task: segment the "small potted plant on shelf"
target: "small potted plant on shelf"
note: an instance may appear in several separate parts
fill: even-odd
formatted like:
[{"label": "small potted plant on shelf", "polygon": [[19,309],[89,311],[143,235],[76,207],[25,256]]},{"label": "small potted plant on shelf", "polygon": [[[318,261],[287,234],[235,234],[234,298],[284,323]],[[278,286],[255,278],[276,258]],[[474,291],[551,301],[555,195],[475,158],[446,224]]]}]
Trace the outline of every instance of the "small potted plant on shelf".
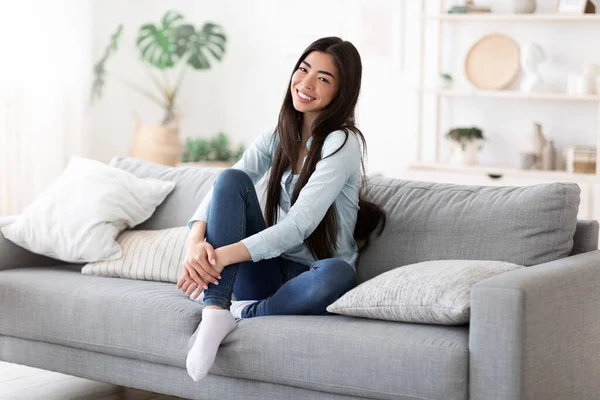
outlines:
[{"label": "small potted plant on shelf", "polygon": [[452,150],[450,162],[455,164],[472,165],[477,164],[477,153],[481,150],[484,139],[485,141],[482,130],[476,127],[472,127],[468,128],[455,128],[446,133],[446,138],[452,142]]},{"label": "small potted plant on shelf", "polygon": [[235,151],[231,150],[229,139],[223,132],[219,132],[214,138],[187,138],[182,153],[181,160],[181,164],[187,166],[195,166],[230,167],[241,158],[245,150],[244,145],[240,145]]},{"label": "small potted plant on shelf", "polygon": [[451,89],[453,84],[453,79],[451,75],[447,73],[443,73],[439,75],[439,85],[440,89]]}]

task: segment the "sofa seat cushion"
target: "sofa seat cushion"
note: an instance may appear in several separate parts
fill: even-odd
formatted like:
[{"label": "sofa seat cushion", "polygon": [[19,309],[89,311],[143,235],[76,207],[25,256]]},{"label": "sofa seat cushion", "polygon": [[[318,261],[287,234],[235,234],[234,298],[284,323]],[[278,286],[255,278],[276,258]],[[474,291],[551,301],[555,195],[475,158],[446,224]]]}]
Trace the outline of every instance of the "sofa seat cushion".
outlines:
[{"label": "sofa seat cushion", "polygon": [[[468,395],[468,325],[442,326],[373,320],[337,315],[321,316],[272,316],[239,320],[238,326],[222,343],[210,374],[262,381],[362,397],[389,399],[466,399]],[[191,301],[172,284],[166,283],[81,275],[81,266],[28,268],[0,271],[0,334],[42,341],[114,355],[177,366],[185,369],[185,357],[195,338],[195,331],[201,319],[202,306]]]},{"label": "sofa seat cushion", "polygon": [[42,341],[109,354],[178,366],[185,366],[186,350],[189,338],[193,334],[201,320],[202,306],[192,301],[172,283],[141,281],[118,278],[81,275],[81,265],[66,265],[57,267],[33,267],[0,271],[0,334]]},{"label": "sofa seat cushion", "polygon": [[287,316],[283,315],[242,319],[235,330],[223,341],[210,373],[225,376],[250,379],[360,397],[388,399],[468,399],[468,325],[454,326],[428,325],[374,320],[338,315],[312,316]]}]

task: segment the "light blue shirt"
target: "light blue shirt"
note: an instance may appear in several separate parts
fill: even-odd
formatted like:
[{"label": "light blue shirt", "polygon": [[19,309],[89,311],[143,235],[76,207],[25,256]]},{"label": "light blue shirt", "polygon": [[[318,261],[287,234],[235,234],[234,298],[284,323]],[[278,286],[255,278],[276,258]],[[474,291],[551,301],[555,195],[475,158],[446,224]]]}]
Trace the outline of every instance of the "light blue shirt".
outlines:
[{"label": "light blue shirt", "polygon": [[[280,256],[307,265],[317,261],[303,242],[317,227],[331,205],[335,203],[338,224],[337,247],[333,257],[342,259],[354,267],[358,256],[358,248],[353,236],[359,208],[358,204],[361,160],[360,140],[350,131],[347,142],[337,153],[333,154],[344,142],[347,134],[341,130],[330,133],[323,144],[322,156],[309,180],[300,193],[294,205],[290,207],[291,197],[299,175],[293,175],[290,167],[282,175],[278,222],[274,225],[242,240],[254,262]],[[279,142],[279,134],[270,129],[261,134],[244,153],[242,158],[232,168],[245,171],[255,185],[264,176],[271,166],[275,152]],[[194,222],[199,220],[207,222],[213,190],[212,188],[201,203],[188,223],[190,229]],[[308,139],[306,146],[310,149],[312,138]]]}]

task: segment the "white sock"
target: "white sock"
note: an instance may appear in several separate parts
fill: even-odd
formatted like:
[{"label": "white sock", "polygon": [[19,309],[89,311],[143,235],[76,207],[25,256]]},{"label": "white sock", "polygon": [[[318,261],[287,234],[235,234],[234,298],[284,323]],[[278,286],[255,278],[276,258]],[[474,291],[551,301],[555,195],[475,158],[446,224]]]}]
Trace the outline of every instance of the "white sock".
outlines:
[{"label": "white sock", "polygon": [[190,293],[189,299],[193,301],[200,304],[203,304],[204,293],[204,289],[201,290],[200,294],[197,298],[192,300],[191,297],[192,296],[200,289],[196,289],[191,295]]},{"label": "white sock", "polygon": [[243,318],[242,317],[241,315],[242,311],[245,307],[258,301],[259,300],[242,300],[240,301],[232,301],[230,308],[230,311],[234,318],[239,319]]},{"label": "white sock", "polygon": [[215,309],[210,309],[204,308],[202,314],[202,318],[195,342],[187,355],[186,364],[188,375],[196,382],[205,377],[213,364],[219,347],[223,339],[237,327],[237,322],[229,310]]}]

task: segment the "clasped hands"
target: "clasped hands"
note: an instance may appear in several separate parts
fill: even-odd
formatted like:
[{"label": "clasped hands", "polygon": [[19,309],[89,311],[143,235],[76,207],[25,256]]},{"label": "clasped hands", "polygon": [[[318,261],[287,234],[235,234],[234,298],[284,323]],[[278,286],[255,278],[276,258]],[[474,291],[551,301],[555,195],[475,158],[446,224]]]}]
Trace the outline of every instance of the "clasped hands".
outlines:
[{"label": "clasped hands", "polygon": [[[190,240],[187,245],[187,254],[184,264],[183,273],[177,283],[177,288],[189,295],[194,294],[189,298],[194,300],[199,296],[203,289],[207,289],[210,282],[218,286],[218,279],[221,279],[221,273],[226,266],[219,260],[217,252],[207,241],[200,241]],[[198,290],[194,293],[197,288]]]}]

